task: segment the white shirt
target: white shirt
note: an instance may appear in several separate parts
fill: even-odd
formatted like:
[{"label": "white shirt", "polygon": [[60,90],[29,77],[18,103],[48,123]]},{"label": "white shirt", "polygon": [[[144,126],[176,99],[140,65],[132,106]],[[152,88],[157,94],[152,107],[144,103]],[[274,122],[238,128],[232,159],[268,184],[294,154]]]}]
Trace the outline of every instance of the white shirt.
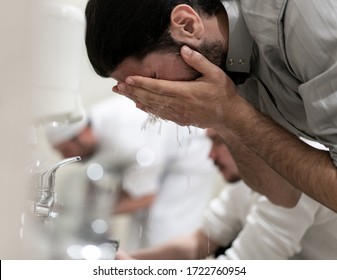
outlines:
[{"label": "white shirt", "polygon": [[164,151],[165,140],[155,127],[150,130],[142,129],[148,118],[147,114],[135,108],[133,102],[122,97],[116,97],[99,103],[92,107],[90,114],[92,128],[100,147],[91,161],[96,161],[103,165],[105,169],[119,177],[120,182],[125,190],[133,197],[138,197],[152,193],[157,190],[158,179],[165,163],[165,155]]},{"label": "white shirt", "polygon": [[272,204],[266,197],[252,191],[241,181],[235,184],[225,187],[218,198],[214,199],[205,213],[203,228],[204,233],[217,244],[225,246],[234,240],[231,246],[220,259],[258,259],[262,260],[275,259],[337,259],[337,214],[303,194],[299,202],[295,208],[285,208]]},{"label": "white shirt", "polygon": [[122,244],[128,250],[155,245],[179,235],[191,232],[201,226],[203,212],[213,193],[213,189],[217,172],[208,156],[210,148],[210,140],[206,137],[204,129],[181,127],[172,122],[158,121],[152,125],[148,122],[149,115],[137,109],[132,101],[124,97],[116,97],[101,103],[94,107],[91,112],[92,127],[101,144],[101,147],[95,158],[113,173],[118,173],[122,175],[120,179],[126,192],[133,197],[140,197],[144,195],[153,193],[157,194],[156,199],[149,209],[140,210],[133,214],[128,234],[129,234],[128,244]]}]

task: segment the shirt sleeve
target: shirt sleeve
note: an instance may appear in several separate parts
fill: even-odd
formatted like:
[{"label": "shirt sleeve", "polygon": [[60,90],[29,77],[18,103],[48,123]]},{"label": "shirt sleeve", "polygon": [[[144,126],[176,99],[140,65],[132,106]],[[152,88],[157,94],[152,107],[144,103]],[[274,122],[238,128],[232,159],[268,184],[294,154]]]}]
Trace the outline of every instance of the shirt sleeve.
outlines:
[{"label": "shirt sleeve", "polygon": [[293,208],[285,208],[273,204],[265,197],[257,193],[252,191],[242,182],[233,186],[226,186],[217,199],[214,199],[206,211],[202,229],[205,234],[213,241],[219,245],[225,246],[232,242],[231,246],[219,259],[249,260],[254,259],[266,260],[269,259],[290,259],[302,250],[301,243],[304,235],[314,223],[319,207],[318,203],[303,194],[297,206]]},{"label": "shirt sleeve", "polygon": [[302,83],[299,88],[299,93],[303,101],[309,127],[317,140],[324,144],[329,148],[331,157],[337,167],[337,56],[337,2],[333,0],[322,1],[318,2],[313,0],[302,0],[296,1],[288,1],[284,28],[285,36],[285,46],[287,58],[292,71]]},{"label": "shirt sleeve", "polygon": [[209,238],[220,246],[227,246],[238,234],[242,228],[245,217],[247,212],[247,208],[250,208],[251,193],[250,189],[241,182],[234,184],[226,185],[219,195],[210,202],[209,206],[205,211],[202,229],[206,236],[209,236]]},{"label": "shirt sleeve", "polygon": [[232,245],[220,259],[258,259],[262,260],[271,259],[289,259],[297,253],[301,251],[301,241],[304,235],[314,222],[315,216],[318,208],[318,204],[308,197],[303,194],[296,208],[286,208],[280,207],[269,202],[267,198],[259,195],[259,197],[251,209],[247,216],[245,225],[234,241]]}]

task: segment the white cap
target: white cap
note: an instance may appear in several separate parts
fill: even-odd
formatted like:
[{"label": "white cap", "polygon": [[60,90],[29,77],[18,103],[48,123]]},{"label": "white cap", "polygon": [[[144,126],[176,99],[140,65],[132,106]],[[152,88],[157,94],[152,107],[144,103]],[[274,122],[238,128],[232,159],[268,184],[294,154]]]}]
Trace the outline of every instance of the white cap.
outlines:
[{"label": "white cap", "polygon": [[90,119],[86,116],[84,116],[81,121],[66,124],[52,123],[47,125],[45,129],[46,137],[50,144],[54,146],[61,144],[73,138],[79,134],[88,124]]}]

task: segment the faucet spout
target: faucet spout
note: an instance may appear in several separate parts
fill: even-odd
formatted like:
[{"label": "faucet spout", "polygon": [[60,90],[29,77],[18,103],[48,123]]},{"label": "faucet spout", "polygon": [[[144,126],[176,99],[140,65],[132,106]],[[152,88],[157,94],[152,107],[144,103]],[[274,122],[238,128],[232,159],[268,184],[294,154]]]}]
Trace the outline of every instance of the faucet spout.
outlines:
[{"label": "faucet spout", "polygon": [[61,167],[68,164],[81,160],[81,157],[78,156],[74,157],[68,158],[51,165],[44,170],[38,173],[38,184],[36,190],[36,201],[34,205],[34,214],[38,217],[44,222],[50,215],[54,204],[55,198],[54,188],[55,186],[55,175],[57,170]]},{"label": "faucet spout", "polygon": [[67,158],[56,163],[46,168],[46,170],[42,171],[40,174],[40,183],[39,185],[42,189],[47,190],[53,189],[55,185],[55,175],[57,170],[61,167],[68,164],[81,160],[81,157],[77,156],[75,157]]}]

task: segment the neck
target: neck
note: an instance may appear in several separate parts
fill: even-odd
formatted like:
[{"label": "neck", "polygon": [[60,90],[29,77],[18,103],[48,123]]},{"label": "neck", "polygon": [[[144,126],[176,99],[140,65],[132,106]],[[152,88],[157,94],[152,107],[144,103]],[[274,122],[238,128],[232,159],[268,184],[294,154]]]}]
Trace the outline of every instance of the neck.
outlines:
[{"label": "neck", "polygon": [[223,43],[224,49],[227,53],[228,48],[229,34],[229,25],[227,13],[224,7],[217,15],[210,17],[204,17],[202,20],[206,30],[208,31],[207,34],[207,39],[211,41],[219,41]]}]

